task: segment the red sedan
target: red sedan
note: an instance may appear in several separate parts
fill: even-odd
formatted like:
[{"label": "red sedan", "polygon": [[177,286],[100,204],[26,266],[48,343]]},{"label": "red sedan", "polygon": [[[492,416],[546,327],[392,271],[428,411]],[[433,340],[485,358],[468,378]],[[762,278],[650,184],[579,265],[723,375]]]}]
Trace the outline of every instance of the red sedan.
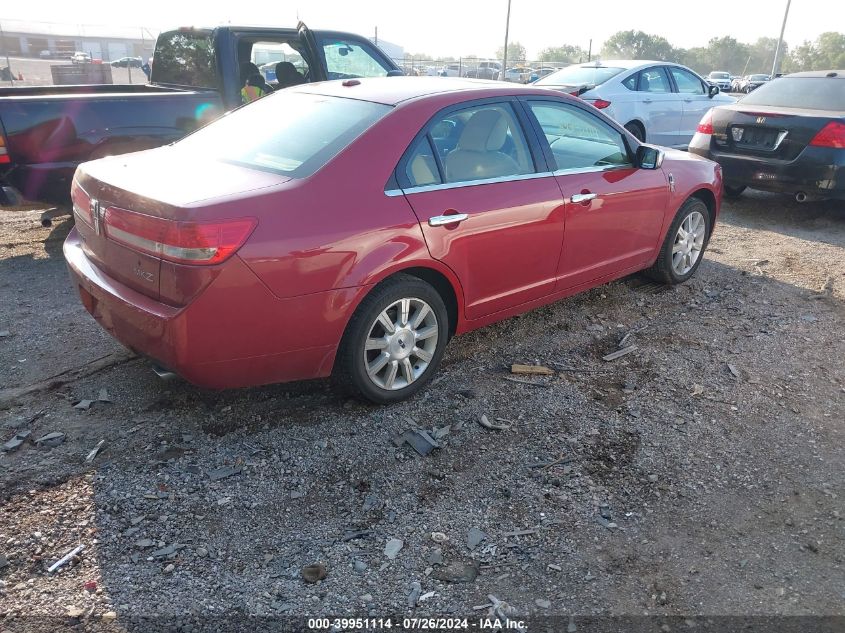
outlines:
[{"label": "red sedan", "polygon": [[644,145],[586,102],[554,91],[474,80],[398,77],[311,84],[280,91],[234,112],[171,146],[84,163],[76,172],[72,190],[76,225],[63,247],[72,278],[89,313],[120,342],[197,385],[225,389],[333,375],[366,398],[381,403],[401,400],[420,390],[433,376],[449,338],[643,269],[667,284],[681,283],[696,273],[720,209],[722,183],[719,165],[693,155]]}]

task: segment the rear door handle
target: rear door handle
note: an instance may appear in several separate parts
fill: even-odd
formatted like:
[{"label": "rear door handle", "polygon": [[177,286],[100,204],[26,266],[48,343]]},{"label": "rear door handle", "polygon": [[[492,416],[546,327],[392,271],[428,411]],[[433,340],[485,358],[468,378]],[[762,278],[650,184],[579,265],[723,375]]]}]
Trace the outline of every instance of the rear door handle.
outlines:
[{"label": "rear door handle", "polygon": [[444,226],[459,223],[469,218],[467,213],[459,213],[457,214],[451,214],[431,217],[428,221],[429,226],[435,227],[440,226]]},{"label": "rear door handle", "polygon": [[573,194],[571,197],[571,203],[581,203],[588,202],[598,197],[597,193],[581,193],[579,194]]},{"label": "rear door handle", "polygon": [[687,103],[691,103],[693,100],[690,98],[686,98],[683,100]]},{"label": "rear door handle", "polygon": [[643,99],[642,102],[646,104],[648,104],[652,103],[652,99]]}]

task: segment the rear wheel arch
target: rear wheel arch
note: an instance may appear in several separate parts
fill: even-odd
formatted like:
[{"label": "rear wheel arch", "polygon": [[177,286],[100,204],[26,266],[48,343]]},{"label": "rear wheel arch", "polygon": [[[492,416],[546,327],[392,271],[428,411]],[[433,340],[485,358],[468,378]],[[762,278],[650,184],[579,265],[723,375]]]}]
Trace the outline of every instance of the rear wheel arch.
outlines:
[{"label": "rear wheel arch", "polygon": [[646,132],[644,124],[638,119],[633,119],[624,125],[624,128],[636,137],[639,141],[644,142],[646,141]]}]

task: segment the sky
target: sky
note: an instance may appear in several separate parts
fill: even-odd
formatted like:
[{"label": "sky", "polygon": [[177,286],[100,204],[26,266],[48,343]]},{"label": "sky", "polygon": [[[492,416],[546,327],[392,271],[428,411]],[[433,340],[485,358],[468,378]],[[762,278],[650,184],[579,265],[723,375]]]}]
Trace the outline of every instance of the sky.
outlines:
[{"label": "sky", "polygon": [[[344,30],[372,37],[377,26],[379,38],[402,46],[406,53],[425,53],[435,56],[493,56],[504,41],[507,0],[423,0],[419,2],[372,0],[250,0],[241,3],[228,0],[146,0],[128,3],[94,0],[80,3],[63,0],[38,0],[31,2],[4,0],[0,24],[8,30],[20,29],[22,20],[31,23],[42,21],[69,24],[73,34],[80,24],[146,28],[154,33],[178,26],[250,25],[295,26],[298,17],[312,28]],[[593,51],[599,50],[603,41],[617,31],[633,29],[663,36],[675,47],[705,46],[711,37],[730,35],[748,44],[763,36],[778,37],[787,0],[595,0],[575,2],[570,0],[511,0],[510,41],[518,41],[527,48],[529,60],[547,47],[571,43],[587,49],[591,38]],[[784,39],[792,46],[814,39],[825,30],[845,30],[845,0],[792,0]]]}]

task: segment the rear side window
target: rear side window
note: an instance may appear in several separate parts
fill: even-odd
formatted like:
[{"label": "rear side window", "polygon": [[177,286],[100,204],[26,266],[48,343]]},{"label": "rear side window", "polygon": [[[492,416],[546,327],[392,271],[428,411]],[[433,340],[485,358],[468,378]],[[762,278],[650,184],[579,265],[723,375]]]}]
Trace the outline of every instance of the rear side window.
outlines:
[{"label": "rear side window", "polygon": [[161,34],[157,40],[150,79],[157,83],[206,88],[218,88],[215,51],[211,31],[173,31]]},{"label": "rear side window", "polygon": [[212,159],[298,178],[309,176],[322,167],[363,132],[391,110],[390,106],[364,101],[294,92],[282,91],[260,99],[221,118],[175,144],[176,149],[190,152],[193,157]]},{"label": "rear side window", "polygon": [[818,110],[845,110],[845,79],[839,78],[811,77],[791,77],[787,76],[768,82],[741,99],[741,104],[802,108]]},{"label": "rear side window", "polygon": [[405,169],[405,176],[411,187],[416,187],[443,183],[442,182],[428,135],[418,140],[407,161]]}]

